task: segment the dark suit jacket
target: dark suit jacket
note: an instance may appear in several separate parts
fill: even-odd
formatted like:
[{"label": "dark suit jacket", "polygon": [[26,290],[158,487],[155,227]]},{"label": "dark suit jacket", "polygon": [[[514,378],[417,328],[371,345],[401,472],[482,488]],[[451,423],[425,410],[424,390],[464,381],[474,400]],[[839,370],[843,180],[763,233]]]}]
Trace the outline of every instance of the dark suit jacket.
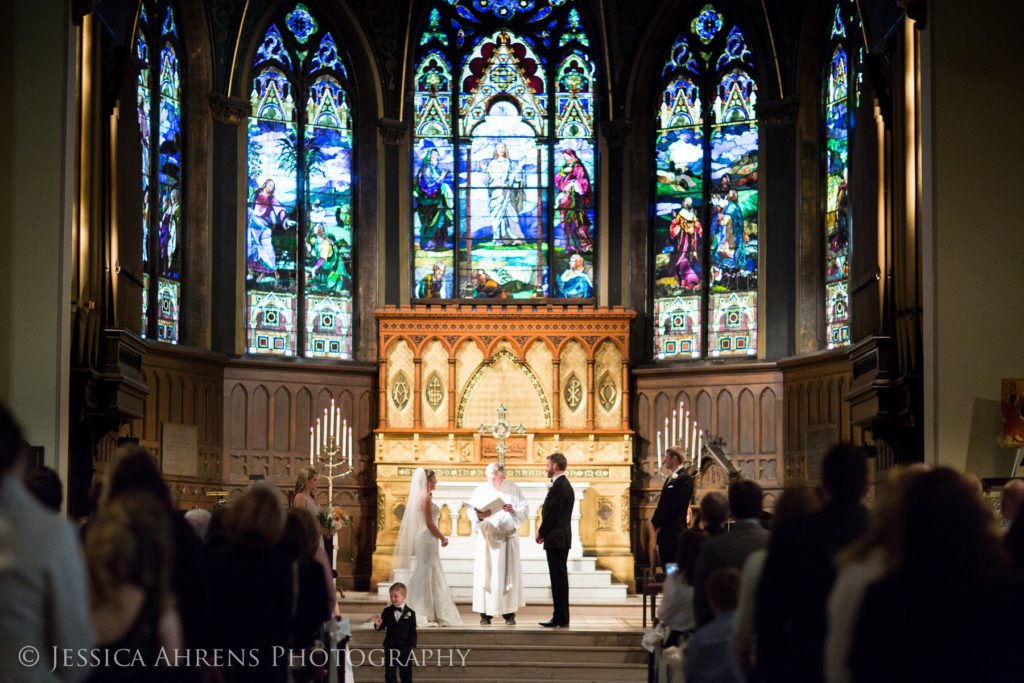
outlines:
[{"label": "dark suit jacket", "polygon": [[375,626],[375,630],[386,630],[383,646],[387,649],[394,649],[406,652],[410,651],[417,646],[416,614],[412,609],[405,605],[400,618],[396,621],[394,615],[394,607],[389,605],[381,613],[382,623],[379,628]]},{"label": "dark suit jacket", "polygon": [[768,548],[769,532],[762,527],[756,519],[737,520],[728,532],[715,536],[703,543],[699,551],[694,572],[694,611],[698,627],[710,622],[712,618],[707,592],[708,579],[714,571],[724,568],[733,568],[741,570],[746,558],[755,551]]},{"label": "dark suit jacket", "polygon": [[[651,520],[652,525],[660,528],[658,535],[659,544],[663,543],[663,539],[667,539],[670,545],[675,545],[681,533],[682,529],[686,527],[686,513],[693,494],[694,486],[693,478],[684,468],[680,468],[664,484],[661,493],[657,506]],[[661,559],[666,562],[674,562],[676,558],[670,557]]]},{"label": "dark suit jacket", "polygon": [[543,539],[545,549],[568,549],[571,544],[571,527],[570,522],[575,499],[573,490],[564,473],[556,479],[548,491],[542,507],[542,522],[537,534]]}]

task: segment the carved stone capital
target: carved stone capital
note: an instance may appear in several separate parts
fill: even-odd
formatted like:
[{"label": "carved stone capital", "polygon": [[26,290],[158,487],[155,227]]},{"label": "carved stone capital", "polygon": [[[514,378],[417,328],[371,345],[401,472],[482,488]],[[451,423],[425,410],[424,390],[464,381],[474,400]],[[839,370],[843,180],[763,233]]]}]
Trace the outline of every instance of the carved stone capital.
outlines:
[{"label": "carved stone capital", "polygon": [[380,118],[378,124],[379,130],[385,145],[396,146],[402,143],[407,131],[407,124],[401,120],[386,118]]},{"label": "carved stone capital", "polygon": [[624,119],[619,119],[603,123],[600,125],[600,131],[605,138],[607,145],[612,148],[621,148],[625,143],[631,129],[631,121]]},{"label": "carved stone capital", "polygon": [[218,122],[231,125],[239,125],[245,122],[250,115],[251,109],[249,102],[240,98],[229,97],[215,91],[209,95],[210,108],[213,118]]},{"label": "carved stone capital", "polygon": [[773,100],[759,100],[756,106],[758,119],[764,125],[772,127],[791,125],[796,122],[799,106],[799,98],[792,96]]}]

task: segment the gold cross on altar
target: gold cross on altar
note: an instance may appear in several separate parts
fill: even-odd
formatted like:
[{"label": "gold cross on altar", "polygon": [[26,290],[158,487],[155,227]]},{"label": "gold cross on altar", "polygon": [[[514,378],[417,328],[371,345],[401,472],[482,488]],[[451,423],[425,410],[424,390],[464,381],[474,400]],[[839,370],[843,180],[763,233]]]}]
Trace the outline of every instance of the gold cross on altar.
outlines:
[{"label": "gold cross on altar", "polygon": [[503,469],[506,451],[505,439],[511,434],[523,435],[526,431],[526,427],[521,424],[514,426],[509,425],[506,419],[507,410],[504,405],[500,405],[497,409],[498,417],[497,422],[492,426],[481,424],[478,429],[479,434],[489,434],[495,437],[497,441],[496,451],[498,455],[498,463]]}]

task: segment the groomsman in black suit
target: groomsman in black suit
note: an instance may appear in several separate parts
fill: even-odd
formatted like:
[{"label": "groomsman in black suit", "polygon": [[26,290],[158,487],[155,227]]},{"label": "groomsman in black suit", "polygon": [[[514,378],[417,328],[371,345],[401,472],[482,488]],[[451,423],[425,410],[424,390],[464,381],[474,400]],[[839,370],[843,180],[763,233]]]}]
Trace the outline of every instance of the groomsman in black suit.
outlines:
[{"label": "groomsman in black suit", "polygon": [[384,641],[385,657],[385,683],[397,683],[396,668],[401,677],[402,683],[412,683],[412,650],[417,646],[416,613],[405,603],[407,591],[403,583],[397,582],[391,585],[389,592],[391,605],[384,609],[382,613],[374,618],[374,630],[387,630]]},{"label": "groomsman in black suit", "polygon": [[546,622],[539,622],[544,627],[569,627],[569,614],[567,558],[571,543],[571,527],[570,522],[575,500],[573,489],[564,474],[567,467],[567,462],[564,454],[555,452],[547,457],[546,474],[553,481],[542,506],[542,523],[536,534],[536,543],[543,544],[546,553],[552,592],[554,609],[552,618]]},{"label": "groomsman in black suit", "polygon": [[665,482],[655,511],[650,521],[657,535],[657,544],[662,564],[676,561],[676,554],[680,535],[687,526],[686,517],[694,489],[694,481],[683,464],[688,460],[683,450],[676,447],[670,447],[665,451],[664,466],[673,472]]}]

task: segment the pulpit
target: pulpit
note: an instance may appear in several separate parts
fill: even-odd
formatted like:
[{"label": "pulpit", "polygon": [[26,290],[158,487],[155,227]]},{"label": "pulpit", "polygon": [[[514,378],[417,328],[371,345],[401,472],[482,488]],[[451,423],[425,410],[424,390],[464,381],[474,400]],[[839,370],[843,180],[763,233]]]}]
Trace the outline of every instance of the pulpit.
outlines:
[{"label": "pulpit", "polygon": [[[633,312],[614,307],[481,304],[389,307],[379,311],[379,425],[375,433],[378,498],[377,536],[372,573],[374,582],[388,581],[392,554],[404,509],[410,478],[418,465],[435,470],[440,482],[434,500],[442,508],[440,525],[452,544],[441,552],[446,568],[461,574],[464,560],[472,557],[471,527],[461,504],[485,478],[484,468],[503,454],[507,476],[519,485],[530,502],[530,519],[520,531],[524,562],[544,555],[533,539],[548,482],[545,472],[546,455],[562,451],[570,463],[566,474],[577,490],[577,505],[573,515],[574,541],[569,568],[595,566],[619,582],[633,587],[633,562],[629,538],[630,484],[633,453],[628,411],[628,333]],[[509,430],[493,430],[500,406],[505,409]]]}]

